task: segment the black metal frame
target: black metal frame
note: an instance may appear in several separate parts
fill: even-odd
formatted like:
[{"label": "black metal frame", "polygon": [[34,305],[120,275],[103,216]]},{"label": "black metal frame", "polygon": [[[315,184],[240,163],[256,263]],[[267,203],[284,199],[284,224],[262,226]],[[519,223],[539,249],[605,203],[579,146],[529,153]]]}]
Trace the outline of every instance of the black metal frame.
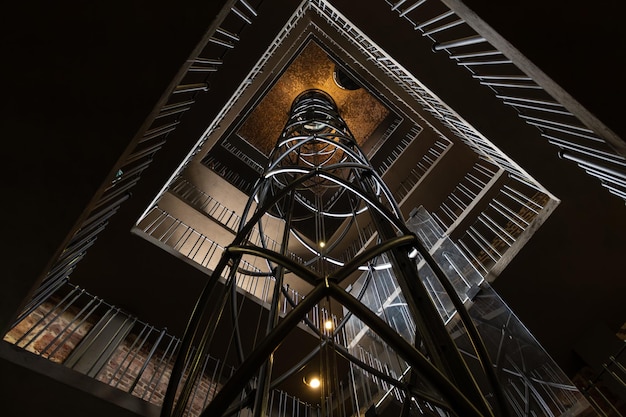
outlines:
[{"label": "black metal frame", "polygon": [[[289,119],[270,157],[270,163],[257,183],[243,213],[239,229],[231,245],[227,248],[199,297],[190,319],[172,374],[162,409],[162,417],[183,416],[191,390],[199,371],[199,360],[211,343],[217,323],[231,298],[231,313],[240,365],[202,413],[202,417],[230,415],[243,407],[252,407],[254,417],[266,417],[269,392],[277,384],[271,380],[272,356],[285,337],[302,321],[320,338],[320,348],[304,356],[299,365],[304,365],[314,355],[331,348],[355,365],[371,372],[376,370],[333,345],[332,337],[316,328],[306,316],[316,305],[331,299],[350,310],[346,317],[356,316],[411,366],[408,380],[388,381],[405,391],[408,399],[417,396],[452,415],[465,416],[506,415],[506,402],[500,390],[487,352],[474,325],[456,292],[439,267],[416,237],[405,225],[397,205],[380,177],[357,145],[331,97],[319,90],[308,90],[294,100]],[[309,221],[315,221],[316,238],[323,242],[332,238],[323,227],[324,217],[332,215],[332,210],[343,210],[349,206],[352,216],[368,210],[378,233],[378,242],[345,264],[335,261],[330,265],[332,254],[310,244],[312,260],[302,265],[286,255],[294,223],[293,212],[296,205],[311,211]],[[345,280],[364,265],[373,267],[383,253],[391,262],[391,267],[407,302],[417,328],[414,346],[344,288]],[[245,357],[241,339],[235,295],[234,275],[243,257],[262,258],[275,279],[270,315],[263,337]],[[415,249],[426,259],[452,300],[467,331],[496,401],[490,404],[457,349],[426,290],[417,275],[416,262],[408,254]],[[280,218],[285,222],[280,251],[276,251],[249,243],[253,228],[262,234],[261,219],[267,214]],[[289,299],[282,283],[286,273],[299,277],[314,287],[298,304]],[[221,290],[221,302],[208,304],[220,278],[227,271],[226,287]],[[281,293],[294,308],[279,321],[278,310]],[[418,375],[427,380],[434,392],[425,392],[414,385]],[[411,415],[411,401],[407,399],[402,408],[402,415]],[[284,380],[301,367],[297,366],[277,379]],[[186,368],[189,374],[181,388],[179,384]],[[338,242],[329,242],[330,251],[338,246]],[[323,399],[320,410],[325,414]],[[339,263],[341,268],[330,268]]]}]

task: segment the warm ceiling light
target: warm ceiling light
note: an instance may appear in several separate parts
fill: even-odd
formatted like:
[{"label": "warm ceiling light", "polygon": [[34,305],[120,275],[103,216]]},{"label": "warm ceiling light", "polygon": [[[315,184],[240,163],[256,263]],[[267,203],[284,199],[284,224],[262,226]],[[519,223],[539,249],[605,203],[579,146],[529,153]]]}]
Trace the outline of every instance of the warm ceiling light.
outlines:
[{"label": "warm ceiling light", "polygon": [[304,129],[309,133],[315,133],[319,132],[327,126],[323,123],[323,122],[314,120],[303,125]]},{"label": "warm ceiling light", "polygon": [[333,328],[333,322],[331,320],[327,320],[324,324],[325,329],[330,330]]},{"label": "warm ceiling light", "polygon": [[321,248],[325,247],[325,243],[324,241],[320,241],[319,244],[319,245]]},{"label": "warm ceiling light", "polygon": [[321,384],[321,380],[320,379],[317,375],[313,374],[309,374],[303,378],[303,382],[308,386],[314,389],[319,388]]}]

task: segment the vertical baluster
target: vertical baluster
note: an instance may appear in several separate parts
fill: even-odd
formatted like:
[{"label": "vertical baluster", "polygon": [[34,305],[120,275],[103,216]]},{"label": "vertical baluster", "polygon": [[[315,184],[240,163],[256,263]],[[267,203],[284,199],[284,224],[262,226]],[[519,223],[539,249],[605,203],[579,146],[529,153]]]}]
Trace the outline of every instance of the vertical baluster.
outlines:
[{"label": "vertical baluster", "polygon": [[[159,335],[157,339],[152,346],[150,350],[145,358],[141,367],[129,389],[128,393],[133,393],[134,389],[141,378],[145,370],[152,359],[157,347],[160,343],[166,333],[166,328],[163,328]],[[146,340],[150,333],[147,334],[145,341]],[[154,327],[151,327],[151,332]],[[140,348],[136,351],[139,352]],[[143,347],[143,341],[142,344]]]},{"label": "vertical baluster", "polygon": [[[54,356],[60,349],[66,345],[66,343],[85,322],[97,308],[102,304],[102,300],[100,300],[94,305],[76,325],[71,331],[67,332],[69,328],[78,320],[97,299],[98,298],[92,297],[88,303],[81,309],[67,325],[63,330],[59,332],[55,338],[50,342],[42,352],[48,349],[60,338],[59,342],[56,347],[48,356],[48,358],[54,358]],[[66,333],[68,333],[62,338],[59,337]]]},{"label": "vertical baluster", "polygon": [[50,311],[45,314],[32,326],[19,338],[18,338],[14,344],[17,346],[33,331],[39,326],[43,324],[49,317],[53,317],[49,322],[42,327],[30,340],[30,341],[23,346],[19,346],[25,349],[45,332],[50,325],[65,311],[67,307],[63,309],[58,313],[54,315],[60,307],[72,297],[75,299],[80,295],[80,291],[77,295],[78,290],[75,286],[70,292],[63,297]]},{"label": "vertical baluster", "polygon": [[[108,382],[110,386],[113,379],[121,369],[123,364],[126,362],[131,352],[135,349],[135,352],[132,357],[128,362],[124,370],[120,375],[117,381],[113,386],[117,388],[128,370],[133,361],[135,360],[139,352],[143,346],[147,337],[154,328],[145,323],[140,333],[135,339],[129,348],[128,351],[116,369],[111,376]],[[139,346],[135,348],[135,347],[139,339],[141,339]],[[144,338],[141,338],[147,329],[148,332]],[[132,393],[131,390],[127,392]]]},{"label": "vertical baluster", "polygon": [[[154,389],[150,390],[150,394],[146,401],[152,402],[152,397],[154,393],[159,386],[161,380],[164,375],[169,363],[171,363],[172,358],[179,344],[179,340],[175,339],[173,336],[169,336],[169,342],[166,348],[163,352],[157,364],[154,365],[154,370],[151,379],[148,381],[146,389],[141,397],[143,400],[148,392],[148,388],[154,385]],[[171,348],[172,349],[168,359],[166,359]]]}]

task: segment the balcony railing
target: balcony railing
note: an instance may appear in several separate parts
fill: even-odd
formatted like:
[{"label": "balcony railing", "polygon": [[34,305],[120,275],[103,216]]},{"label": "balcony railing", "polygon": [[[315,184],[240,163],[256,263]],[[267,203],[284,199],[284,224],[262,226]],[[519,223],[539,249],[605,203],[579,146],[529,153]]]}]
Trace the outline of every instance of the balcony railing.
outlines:
[{"label": "balcony railing", "polygon": [[[148,324],[78,287],[68,282],[51,294],[35,308],[16,322],[5,336],[4,340],[31,353],[88,376],[102,383],[128,393],[157,407],[162,405],[172,369],[182,340],[167,331]],[[198,416],[235,369],[220,358],[207,354],[202,359],[202,376],[194,386],[184,415],[188,417]],[[305,402],[283,391],[273,390],[268,405],[270,417],[305,416],[319,416],[319,406]],[[319,329],[323,328],[323,323],[330,318],[337,326],[339,319],[317,305],[307,317],[308,322]],[[345,334],[343,330],[334,337],[335,343],[345,345]],[[361,384],[377,383],[369,375],[366,379],[360,379]],[[291,309],[290,304],[284,301],[284,311]],[[363,351],[362,355],[372,357],[371,353]],[[247,416],[245,409],[240,416]],[[183,378],[188,378],[185,371]],[[345,391],[346,396],[352,395]]]},{"label": "balcony railing", "polygon": [[[589,175],[599,180],[601,186],[617,197],[626,200],[626,156],[623,141],[581,106],[576,103],[570,96],[499,36],[483,23],[477,24],[475,14],[460,2],[450,2],[443,0],[384,0],[399,17],[414,28],[417,33],[433,42],[433,51],[445,53],[457,65],[466,69],[478,83],[490,89],[502,103],[515,109],[522,120],[539,130],[542,137],[559,149],[558,155],[562,158],[574,162]],[[477,134],[456,121],[453,113],[447,111],[436,103],[432,103],[434,114],[464,136],[478,148],[491,153]],[[499,155],[493,153],[492,157],[514,173],[517,168]],[[507,44],[506,49],[497,46]]]},{"label": "balcony railing", "polygon": [[626,340],[619,350],[609,357],[602,365],[602,370],[596,375],[582,382],[581,390],[593,405],[597,412],[603,417],[622,417],[626,415]]},{"label": "balcony railing", "polygon": [[[161,405],[180,340],[163,329],[159,329],[90,294],[74,285],[66,283],[20,317],[4,338],[8,342],[156,405]],[[461,252],[441,243],[442,231],[433,220],[421,218],[412,227],[434,254],[434,258],[464,300],[471,300],[469,311],[485,340],[515,416],[551,416],[585,406],[580,394],[475,270]],[[374,404],[379,405],[388,400],[403,401],[405,393],[397,389],[397,383],[409,372],[406,363],[399,359],[390,362],[379,358],[396,357],[379,338],[354,316],[334,317],[316,305],[301,324],[329,334],[322,324],[329,318],[334,322],[333,341],[355,365],[341,384],[336,399],[328,400],[328,407],[335,406],[338,397],[348,399],[363,413]],[[415,326],[406,310],[406,305],[389,269],[365,271],[363,275],[376,274],[360,297],[373,312],[386,321],[401,335],[412,342],[414,338]],[[202,376],[194,386],[186,412],[186,416],[197,416],[234,370],[221,359],[206,354],[202,359]],[[420,268],[422,280],[434,302],[442,304],[440,311],[458,347],[470,365],[474,359],[468,347],[464,328],[454,320],[454,309],[445,297],[445,291],[438,291],[424,269]],[[272,417],[292,416],[294,408],[308,415],[318,415],[318,406],[305,403],[285,393],[276,391],[273,395],[270,407]],[[280,305],[285,315],[298,301],[296,293],[285,288]],[[255,294],[272,294],[269,288],[259,291],[239,280],[237,285]],[[418,406],[431,409],[424,415],[438,415],[437,407],[422,399]],[[432,227],[425,228],[425,220],[429,221]],[[352,291],[360,292],[357,284]]]}]

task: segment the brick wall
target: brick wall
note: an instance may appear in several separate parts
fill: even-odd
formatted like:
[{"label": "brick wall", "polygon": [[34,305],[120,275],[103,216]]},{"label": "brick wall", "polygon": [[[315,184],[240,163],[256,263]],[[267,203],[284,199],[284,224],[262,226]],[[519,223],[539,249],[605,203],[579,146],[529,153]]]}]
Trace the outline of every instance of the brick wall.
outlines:
[{"label": "brick wall", "polygon": [[[4,336],[4,340],[61,365],[97,322],[98,318],[94,316],[84,320],[86,310],[72,305],[66,307],[59,298],[46,301],[14,327]],[[153,346],[151,342],[139,340],[137,335],[131,333],[119,345],[97,375],[96,379],[158,406],[162,404],[170,377],[174,359],[170,351],[166,352],[166,347],[172,337],[168,335],[150,356]],[[211,375],[219,375],[220,371],[231,373],[230,367],[222,368],[222,362],[210,357],[206,362],[204,375],[200,379],[191,395],[189,416],[197,416],[219,388],[219,384],[210,381]]]},{"label": "brick wall", "polygon": [[80,311],[79,307],[71,306],[66,309],[57,308],[59,300],[50,300],[43,303],[34,311],[15,326],[4,336],[4,340],[57,363],[63,363],[68,356],[94,325],[94,319],[83,321],[77,316]]},{"label": "brick wall", "polygon": [[[96,378],[101,381],[157,405],[162,405],[171,373],[174,359],[162,349],[158,349],[153,353],[151,358],[147,362],[152,346],[141,346],[141,341],[137,339],[135,335],[129,335],[118,347]],[[191,395],[191,416],[199,415],[208,400],[214,396],[218,387],[210,379],[216,366],[220,367],[221,362],[209,358],[204,374],[200,379]]]}]

